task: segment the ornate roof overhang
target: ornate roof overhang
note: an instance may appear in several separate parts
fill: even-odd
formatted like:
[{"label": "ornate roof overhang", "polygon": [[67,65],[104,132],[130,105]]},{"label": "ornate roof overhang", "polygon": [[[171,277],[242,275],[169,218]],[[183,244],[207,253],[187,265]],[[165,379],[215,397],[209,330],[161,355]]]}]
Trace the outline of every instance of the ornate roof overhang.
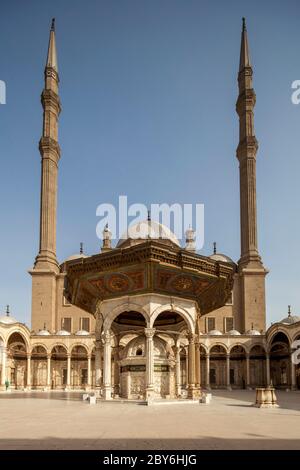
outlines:
[{"label": "ornate roof overhang", "polygon": [[97,302],[126,295],[133,295],[147,293],[157,293],[195,300],[198,304],[202,315],[223,306],[226,302],[231,292],[233,285],[233,279],[236,268],[235,264],[217,261],[176,247],[168,247],[158,241],[151,240],[125,249],[116,249],[85,258],[65,262],[62,268],[66,270],[65,287],[65,295],[71,303],[95,315]]}]

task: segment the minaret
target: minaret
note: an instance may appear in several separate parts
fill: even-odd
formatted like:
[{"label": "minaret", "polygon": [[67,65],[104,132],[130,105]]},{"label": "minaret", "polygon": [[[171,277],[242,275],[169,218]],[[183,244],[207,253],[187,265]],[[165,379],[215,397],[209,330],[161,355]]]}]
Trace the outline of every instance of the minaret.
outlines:
[{"label": "minaret", "polygon": [[41,183],[40,206],[40,229],[39,252],[35,260],[34,266],[30,273],[32,277],[32,330],[39,331],[45,322],[52,331],[54,329],[55,323],[56,293],[56,283],[59,267],[56,255],[56,224],[57,190],[58,162],[60,158],[60,148],[58,144],[58,118],[61,110],[58,89],[59,82],[55,35],[55,21],[53,18],[51,26],[47,57],[44,75],[45,83],[41,98],[43,109],[43,127],[42,136],[39,143],[39,149],[41,157]]},{"label": "minaret", "polygon": [[41,100],[43,108],[43,132],[39,144],[39,148],[41,156],[41,189],[40,212],[40,238],[39,253],[36,259],[35,268],[40,269],[49,269],[58,271],[58,263],[56,257],[56,223],[57,189],[58,163],[60,156],[60,148],[58,142],[58,117],[61,111],[60,100],[58,94],[58,86],[59,82],[58,71],[55,35],[55,21],[53,18],[50,33],[48,52],[45,70],[45,85],[41,96]]},{"label": "minaret", "polygon": [[241,297],[244,331],[250,330],[253,323],[255,329],[265,330],[265,276],[267,272],[263,266],[261,258],[258,251],[257,232],[256,182],[256,156],[258,148],[258,143],[255,136],[254,125],[254,109],[256,98],[252,83],[253,73],[250,58],[246,24],[243,17],[240,56],[240,60],[238,77],[239,93],[236,105],[236,110],[239,117],[239,144],[237,148],[237,157],[239,161],[240,185],[240,214],[241,236],[241,256],[238,264],[241,283]]}]

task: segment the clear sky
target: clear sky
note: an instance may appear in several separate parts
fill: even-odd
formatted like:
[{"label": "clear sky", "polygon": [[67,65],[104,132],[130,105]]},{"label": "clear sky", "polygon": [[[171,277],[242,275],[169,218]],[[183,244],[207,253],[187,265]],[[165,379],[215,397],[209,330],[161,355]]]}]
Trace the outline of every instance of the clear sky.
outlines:
[{"label": "clear sky", "polygon": [[60,261],[78,251],[81,240],[88,254],[99,252],[100,242],[96,236],[96,207],[103,202],[116,204],[119,195],[127,195],[130,203],[205,203],[205,244],[201,254],[211,254],[213,241],[217,242],[218,250],[238,261],[240,253],[238,163],[235,153],[238,142],[238,119],[235,109],[242,15],[246,16],[257,101],[255,112],[255,127],[259,146],[257,166],[259,249],[266,267],[270,270],[267,280],[267,323],[282,319],[290,303],[294,313],[300,313],[299,281],[300,277],[299,219],[300,191],[299,181],[300,165],[300,107],[291,103],[291,83],[300,77],[300,4],[298,0],[281,1],[207,0],[53,0],[49,2],[12,0],[1,3],[0,30],[0,77],[7,85],[7,105],[0,105],[0,145],[1,167],[0,204],[1,223],[0,238],[1,267],[0,280],[0,311],[4,312],[6,304],[10,304],[12,312],[19,320],[30,324],[31,280],[27,270],[31,268],[38,250],[40,171],[38,144],[42,127],[42,110],[40,101],[51,17],[55,16],[62,106],[59,133],[62,154],[59,171],[57,254]]}]

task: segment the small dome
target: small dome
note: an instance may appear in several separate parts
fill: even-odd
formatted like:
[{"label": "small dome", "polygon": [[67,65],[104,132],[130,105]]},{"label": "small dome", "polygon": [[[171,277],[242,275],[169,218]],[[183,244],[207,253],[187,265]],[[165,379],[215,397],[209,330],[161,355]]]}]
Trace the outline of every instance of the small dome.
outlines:
[{"label": "small dome", "polygon": [[246,334],[249,335],[255,335],[253,336],[257,335],[261,335],[261,334],[258,330],[252,329],[250,330],[248,330]]},{"label": "small dome", "polygon": [[0,323],[5,324],[13,324],[18,323],[18,320],[11,316],[7,315],[4,315],[0,317]]},{"label": "small dome", "polygon": [[300,321],[300,317],[295,315],[291,315],[281,320],[280,323],[288,324],[292,324],[296,323]]},{"label": "small dome", "polygon": [[69,336],[70,334],[71,333],[65,330],[58,330],[60,331],[56,332],[56,335],[63,336]]},{"label": "small dome", "polygon": [[76,335],[79,336],[86,336],[90,334],[90,333],[85,330],[80,330],[76,332]]},{"label": "small dome", "polygon": [[228,333],[229,335],[236,336],[241,334],[240,332],[234,329],[232,331],[231,329]]},{"label": "small dome", "polygon": [[48,330],[44,329],[40,330],[37,334],[39,336],[46,336],[50,335],[50,332]]},{"label": "small dome", "polygon": [[68,257],[65,261],[69,261],[82,258],[86,258],[89,256],[82,254],[84,253],[80,253],[78,254],[74,254]]},{"label": "small dome", "polygon": [[210,332],[209,330],[209,335],[213,336],[222,335],[222,333],[218,330],[211,330]]},{"label": "small dome", "polygon": [[228,263],[235,264],[233,260],[229,257],[221,253],[215,253],[209,256],[209,258],[213,259],[215,261],[225,262]]},{"label": "small dome", "polygon": [[164,225],[154,221],[149,220],[139,222],[128,227],[127,231],[123,234],[117,244],[117,248],[121,248],[127,240],[133,240],[136,242],[143,242],[150,239],[163,241],[163,240],[171,242],[180,248],[179,242],[175,235],[171,232],[169,228]]}]

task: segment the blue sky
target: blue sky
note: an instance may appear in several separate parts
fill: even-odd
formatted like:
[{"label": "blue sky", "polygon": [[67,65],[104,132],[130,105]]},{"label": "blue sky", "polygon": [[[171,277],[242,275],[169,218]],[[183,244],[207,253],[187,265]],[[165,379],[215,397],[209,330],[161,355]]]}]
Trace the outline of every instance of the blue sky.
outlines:
[{"label": "blue sky", "polygon": [[299,150],[300,106],[291,104],[291,83],[300,77],[300,31],[299,26],[300,4],[297,0],[281,1],[120,0],[53,0],[49,2],[12,0],[1,5],[0,28],[0,77],[7,85],[7,104],[0,107],[0,145],[1,167],[0,203],[1,225],[0,236],[1,258],[0,291],[0,312],[10,303],[13,315],[30,325],[31,279],[28,272],[38,251],[40,168],[38,145],[42,127],[42,110],[40,101],[51,17],[56,16],[56,23],[62,109],[59,132],[62,155],[59,172],[57,257],[61,260],[77,251],[81,240],[88,254],[99,252],[100,242],[96,236],[96,207],[103,202],[116,204],[119,195],[127,194],[129,203],[205,203],[205,244],[201,254],[211,254],[213,241],[217,241],[218,250],[237,260],[240,253],[238,164],[235,153],[238,142],[238,118],[235,112],[237,93],[237,76],[242,16],[246,16],[254,74],[254,85],[257,96],[255,125],[259,146],[257,165],[259,248],[266,267],[271,270],[267,278],[267,323],[282,319],[290,303],[294,313],[300,313],[299,281],[300,275],[300,221]]}]

